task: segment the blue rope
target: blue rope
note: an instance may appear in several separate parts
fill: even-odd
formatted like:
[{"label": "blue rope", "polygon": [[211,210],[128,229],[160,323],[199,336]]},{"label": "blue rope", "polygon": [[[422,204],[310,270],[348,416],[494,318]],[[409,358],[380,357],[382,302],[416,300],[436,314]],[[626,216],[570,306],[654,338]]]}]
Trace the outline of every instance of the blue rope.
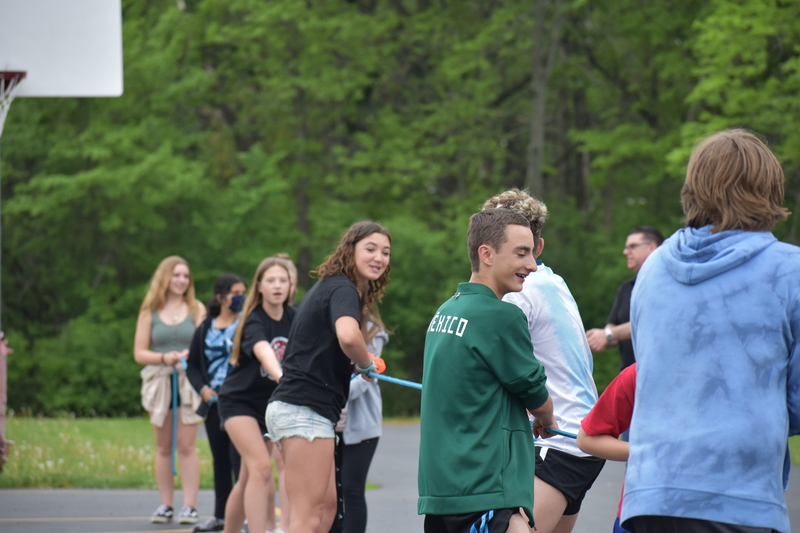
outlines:
[{"label": "blue rope", "polygon": [[171,456],[171,467],[173,476],[177,474],[175,456],[176,458],[176,452],[177,430],[179,412],[178,405],[178,380],[177,369],[173,369],[172,378],[172,416],[173,420],[172,429]]},{"label": "blue rope", "polygon": [[574,439],[577,439],[577,435],[572,433],[568,432],[558,429],[551,428],[547,428],[547,432],[566,437]]},{"label": "blue rope", "polygon": [[421,384],[392,377],[371,372],[367,374],[370,377],[389,382],[401,385],[419,390],[422,390],[422,386]]},{"label": "blue rope", "polygon": [[[375,373],[371,372],[367,374],[370,377],[389,382],[420,390],[422,390],[422,386],[421,384]],[[547,431],[554,434],[574,439],[577,439],[577,435],[575,434],[558,429],[552,428],[548,428]]]}]

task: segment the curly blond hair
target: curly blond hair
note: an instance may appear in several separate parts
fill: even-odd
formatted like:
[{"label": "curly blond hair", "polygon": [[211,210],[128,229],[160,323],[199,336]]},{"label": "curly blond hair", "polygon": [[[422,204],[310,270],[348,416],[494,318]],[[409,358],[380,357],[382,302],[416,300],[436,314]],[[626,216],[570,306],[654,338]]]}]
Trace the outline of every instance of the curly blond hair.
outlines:
[{"label": "curly blond hair", "polygon": [[548,211],[544,202],[529,195],[527,191],[516,188],[512,188],[488,199],[483,205],[482,210],[498,208],[503,208],[511,210],[524,216],[528,220],[536,244],[541,236],[542,228],[548,215]]}]

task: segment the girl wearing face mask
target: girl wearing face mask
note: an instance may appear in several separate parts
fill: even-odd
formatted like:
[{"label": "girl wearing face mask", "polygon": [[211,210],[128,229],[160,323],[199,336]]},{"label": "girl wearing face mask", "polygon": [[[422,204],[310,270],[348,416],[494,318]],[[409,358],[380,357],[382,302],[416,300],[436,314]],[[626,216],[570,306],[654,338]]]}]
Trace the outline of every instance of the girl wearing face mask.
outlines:
[{"label": "girl wearing face mask", "polygon": [[233,518],[242,504],[250,532],[277,531],[275,520],[275,488],[271,462],[272,443],[265,439],[266,428],[264,416],[269,398],[283,375],[280,362],[284,353],[295,311],[288,303],[291,288],[289,260],[271,256],[260,263],[245,303],[239,325],[236,330],[231,356],[232,367],[223,383],[219,396],[219,412],[225,428],[241,457],[240,475],[227,501],[225,532],[238,533],[242,524],[242,517]]},{"label": "girl wearing face mask", "polygon": [[352,225],[343,236],[337,248],[316,270],[319,280],[304,297],[292,329],[283,367],[285,374],[270,401],[266,416],[270,438],[277,442],[284,456],[286,484],[291,505],[291,521],[292,533],[328,532],[336,514],[336,491],[334,461],[334,428],[348,397],[352,372],[367,373],[375,369],[364,340],[368,312],[382,297],[389,282],[391,242],[388,230],[375,222],[363,221]]},{"label": "girl wearing face mask", "polygon": [[[214,286],[214,297],[208,304],[208,317],[195,331],[188,357],[186,374],[194,389],[200,393],[204,403],[197,412],[204,414],[206,431],[213,461],[215,497],[214,516],[196,525],[194,532],[221,531],[224,526],[226,502],[233,486],[233,477],[239,475],[240,459],[227,433],[222,430],[217,403],[219,391],[230,368],[230,358],[234,335],[239,323],[239,316],[245,300],[246,286],[243,279],[238,275],[228,273],[218,277]],[[244,512],[239,508],[239,517]]]}]

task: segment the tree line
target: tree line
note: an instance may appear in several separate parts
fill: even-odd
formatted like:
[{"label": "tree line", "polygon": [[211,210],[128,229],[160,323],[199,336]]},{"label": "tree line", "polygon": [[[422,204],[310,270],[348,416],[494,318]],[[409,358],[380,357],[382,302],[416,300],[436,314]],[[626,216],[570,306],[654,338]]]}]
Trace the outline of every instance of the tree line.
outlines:
[{"label": "tree line", "polygon": [[[727,127],[746,127],[763,135],[785,166],[787,208],[800,210],[800,134],[794,124],[800,110],[800,2],[743,0],[594,1],[344,0],[326,2],[283,0],[123,0],[124,96],[114,99],[17,99],[10,110],[3,136],[2,183],[3,215],[2,326],[16,351],[9,358],[9,406],[19,411],[111,415],[139,413],[139,382],[132,354],[134,323],[149,278],[162,257],[177,253],[190,261],[199,297],[209,299],[216,275],[231,270],[250,280],[260,259],[278,252],[288,252],[299,266],[301,295],[314,281],[306,274],[322,261],[347,225],[359,219],[377,219],[393,233],[392,280],[381,310],[393,334],[385,352],[389,375],[419,381],[425,329],[436,309],[470,273],[464,240],[468,218],[487,197],[512,186],[525,187],[546,202],[552,214],[542,233],[548,243],[542,259],[569,283],[588,328],[604,324],[617,284],[628,276],[621,251],[627,231],[638,224],[656,225],[667,235],[683,224],[679,195],[688,154],[699,138]],[[417,412],[419,392],[385,385],[386,413],[399,415]],[[617,355],[611,352],[595,356],[596,378],[600,389],[617,373]],[[775,230],[780,239],[797,242],[796,216]]]}]

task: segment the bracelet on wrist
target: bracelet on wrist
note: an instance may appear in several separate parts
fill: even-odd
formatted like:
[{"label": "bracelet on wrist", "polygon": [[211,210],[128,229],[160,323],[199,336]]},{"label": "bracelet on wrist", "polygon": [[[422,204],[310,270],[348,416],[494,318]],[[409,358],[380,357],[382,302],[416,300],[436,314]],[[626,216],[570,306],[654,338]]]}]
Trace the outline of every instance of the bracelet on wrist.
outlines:
[{"label": "bracelet on wrist", "polygon": [[375,364],[373,360],[371,359],[369,364],[365,367],[361,367],[361,366],[357,364],[355,365],[357,369],[361,372],[365,374],[369,373],[375,370]]},{"label": "bracelet on wrist", "polygon": [[161,363],[163,366],[167,366],[166,362],[165,361],[165,353],[162,353],[161,356]]}]

